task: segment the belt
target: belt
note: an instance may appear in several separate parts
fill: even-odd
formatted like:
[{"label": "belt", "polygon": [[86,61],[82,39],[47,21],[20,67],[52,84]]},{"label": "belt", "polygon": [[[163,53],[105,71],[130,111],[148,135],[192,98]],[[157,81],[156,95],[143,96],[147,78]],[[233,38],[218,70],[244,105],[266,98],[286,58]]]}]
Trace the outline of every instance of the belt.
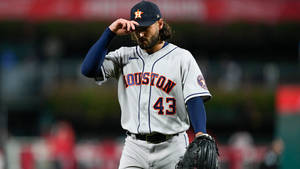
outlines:
[{"label": "belt", "polygon": [[132,136],[134,136],[136,139],[146,141],[150,143],[156,144],[166,141],[170,139],[174,136],[177,136],[178,134],[179,133],[171,135],[167,135],[160,133],[155,132],[148,134],[137,134],[131,133],[128,131],[127,130],[127,135]]}]

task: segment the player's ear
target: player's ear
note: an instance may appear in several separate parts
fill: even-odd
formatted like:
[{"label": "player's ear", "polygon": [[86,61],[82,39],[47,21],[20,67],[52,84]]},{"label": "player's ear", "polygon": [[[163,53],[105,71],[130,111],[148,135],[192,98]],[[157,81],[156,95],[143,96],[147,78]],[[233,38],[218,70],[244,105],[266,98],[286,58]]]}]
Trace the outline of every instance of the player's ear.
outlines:
[{"label": "player's ear", "polygon": [[158,20],[159,29],[160,31],[163,27],[164,22],[162,18]]}]

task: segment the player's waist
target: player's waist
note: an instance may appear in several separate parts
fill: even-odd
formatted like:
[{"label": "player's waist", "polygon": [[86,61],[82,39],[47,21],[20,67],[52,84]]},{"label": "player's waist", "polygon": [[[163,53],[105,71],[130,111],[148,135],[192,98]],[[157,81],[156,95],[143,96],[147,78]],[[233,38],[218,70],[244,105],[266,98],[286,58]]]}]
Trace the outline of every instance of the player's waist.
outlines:
[{"label": "player's waist", "polygon": [[146,141],[150,143],[156,144],[167,141],[168,140],[172,138],[173,137],[178,135],[178,133],[174,134],[164,134],[156,132],[151,133],[147,134],[135,134],[128,131],[127,130],[126,134],[133,137],[134,138],[140,140]]}]

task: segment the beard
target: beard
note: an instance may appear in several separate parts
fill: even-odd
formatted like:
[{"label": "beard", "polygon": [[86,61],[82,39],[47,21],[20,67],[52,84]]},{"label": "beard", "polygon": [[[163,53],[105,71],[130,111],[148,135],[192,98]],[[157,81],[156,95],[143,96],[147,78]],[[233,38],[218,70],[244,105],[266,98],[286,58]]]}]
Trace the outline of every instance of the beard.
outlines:
[{"label": "beard", "polygon": [[149,40],[145,38],[139,38],[137,41],[138,44],[141,48],[145,50],[153,48],[158,42],[159,40],[159,33],[158,33],[154,35],[149,39]]}]

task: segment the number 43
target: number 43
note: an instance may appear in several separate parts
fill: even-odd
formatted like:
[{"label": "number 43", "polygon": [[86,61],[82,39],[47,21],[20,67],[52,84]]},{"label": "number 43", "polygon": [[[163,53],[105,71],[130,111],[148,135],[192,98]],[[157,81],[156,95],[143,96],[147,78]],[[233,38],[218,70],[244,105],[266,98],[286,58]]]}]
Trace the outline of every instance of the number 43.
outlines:
[{"label": "number 43", "polygon": [[159,97],[155,104],[153,106],[154,109],[157,110],[158,110],[158,114],[161,115],[174,115],[176,112],[176,102],[175,98],[169,97],[166,98],[166,104],[168,104],[168,109],[166,110],[164,110],[164,102],[163,97]]}]

